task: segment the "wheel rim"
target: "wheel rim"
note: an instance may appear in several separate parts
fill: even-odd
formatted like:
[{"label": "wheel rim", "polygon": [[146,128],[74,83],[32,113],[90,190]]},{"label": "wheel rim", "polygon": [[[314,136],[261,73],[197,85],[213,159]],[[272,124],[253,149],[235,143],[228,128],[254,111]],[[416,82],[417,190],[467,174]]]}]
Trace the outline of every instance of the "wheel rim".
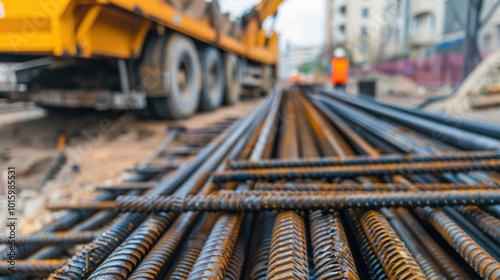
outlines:
[{"label": "wheel rim", "polygon": [[183,54],[181,58],[177,72],[177,84],[179,89],[180,95],[181,98],[185,101],[190,98],[190,85],[193,81],[192,82],[193,77],[192,76],[193,66],[190,58],[187,54]]},{"label": "wheel rim", "polygon": [[212,64],[209,70],[208,82],[210,91],[210,95],[212,98],[216,98],[218,93],[218,86],[219,88],[218,81],[218,77],[219,73],[218,72],[218,68],[216,64],[214,64],[216,63]]}]

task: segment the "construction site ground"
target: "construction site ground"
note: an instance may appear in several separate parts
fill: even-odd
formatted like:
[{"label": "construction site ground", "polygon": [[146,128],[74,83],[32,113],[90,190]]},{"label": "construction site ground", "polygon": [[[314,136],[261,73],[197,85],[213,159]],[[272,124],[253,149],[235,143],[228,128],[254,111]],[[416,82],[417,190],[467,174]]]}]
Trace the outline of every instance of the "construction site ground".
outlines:
[{"label": "construction site ground", "polygon": [[[188,128],[196,128],[205,126],[227,118],[240,117],[246,114],[264,99],[260,98],[249,98],[231,107],[224,107],[216,111],[200,113],[187,120],[179,121],[146,121],[138,120],[130,113],[121,114],[109,112],[78,111],[61,114],[49,114],[45,111],[36,107],[14,112],[0,113],[0,146],[8,155],[8,159],[0,159],[0,171],[14,165],[18,176],[17,185],[17,217],[20,222],[18,234],[23,235],[32,233],[60,215],[63,211],[56,212],[44,211],[44,205],[49,202],[78,201],[87,200],[94,196],[96,184],[111,184],[121,182],[130,177],[131,173],[123,171],[128,168],[132,168],[147,157],[164,138],[167,134],[167,128],[181,126]],[[59,153],[56,147],[58,135],[62,132],[67,135],[68,144],[65,149],[68,161],[54,179],[47,182],[41,191],[37,189],[39,183],[54,157]],[[7,212],[6,199],[0,199],[0,218],[4,219]],[[5,195],[6,175],[2,175],[2,186],[1,195]]]},{"label": "construction site ground", "polygon": [[[36,107],[30,107],[24,110],[0,113],[0,145],[9,158],[0,160],[0,170],[5,170],[10,166],[16,167],[18,178],[18,211],[17,216],[20,221],[19,234],[30,234],[64,213],[44,211],[44,204],[66,201],[87,201],[95,195],[96,184],[112,184],[124,181],[130,177],[132,173],[123,170],[133,167],[147,156],[166,137],[168,127],[183,126],[190,128],[204,126],[227,118],[243,116],[264,99],[258,98],[251,98],[240,102],[232,107],[225,107],[214,112],[200,113],[187,120],[179,121],[146,121],[138,120],[130,113],[119,114],[111,112],[79,111],[50,114]],[[428,97],[428,93],[405,93],[387,89],[408,86],[409,81],[398,77],[389,79],[383,76],[380,89],[377,93],[377,100],[405,106],[416,106]],[[59,152],[56,148],[57,138],[62,132],[67,136],[68,143],[66,148],[67,162],[55,178],[47,182],[41,191],[37,189],[40,181],[53,159]],[[500,123],[500,110],[496,108],[480,110],[472,110],[465,108],[458,108],[448,114],[468,119],[496,123]],[[1,199],[0,204],[0,219],[6,212],[6,199]],[[2,184],[1,195],[5,194],[5,175],[2,175]],[[440,111],[440,107],[435,105],[428,108],[433,111]],[[356,94],[352,81],[350,88]]]}]

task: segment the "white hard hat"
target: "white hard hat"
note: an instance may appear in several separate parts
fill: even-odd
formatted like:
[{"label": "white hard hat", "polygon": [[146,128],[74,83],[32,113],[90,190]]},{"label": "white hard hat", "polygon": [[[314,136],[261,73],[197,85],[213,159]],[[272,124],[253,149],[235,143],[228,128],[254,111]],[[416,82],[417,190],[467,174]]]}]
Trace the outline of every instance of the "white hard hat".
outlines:
[{"label": "white hard hat", "polygon": [[334,57],[342,58],[346,56],[346,51],[342,48],[339,47],[334,50]]}]

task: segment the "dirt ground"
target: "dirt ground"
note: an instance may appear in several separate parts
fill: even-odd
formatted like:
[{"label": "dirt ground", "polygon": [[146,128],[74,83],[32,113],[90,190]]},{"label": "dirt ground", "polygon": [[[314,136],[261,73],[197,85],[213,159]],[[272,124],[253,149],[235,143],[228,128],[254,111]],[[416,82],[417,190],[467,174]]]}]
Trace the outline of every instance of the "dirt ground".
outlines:
[{"label": "dirt ground", "polygon": [[[15,167],[17,175],[17,217],[20,222],[18,235],[29,234],[61,215],[62,211],[51,213],[43,209],[45,203],[91,199],[95,194],[95,184],[106,184],[122,182],[132,175],[124,169],[133,167],[148,156],[165,137],[169,126],[202,127],[229,117],[241,117],[263,100],[254,98],[241,102],[232,107],[225,107],[213,112],[200,113],[188,120],[178,121],[138,121],[131,113],[120,114],[108,112],[82,111],[49,114],[45,111],[37,108],[24,111],[0,114],[0,170],[4,171],[9,167]],[[40,180],[54,158],[59,152],[56,148],[58,136],[62,133],[67,136],[67,145],[65,149],[68,161],[54,179],[47,182],[41,191],[38,188]],[[6,185],[6,172],[2,172],[0,195],[0,219],[5,220],[7,212]],[[7,159],[1,156],[7,154]]]}]

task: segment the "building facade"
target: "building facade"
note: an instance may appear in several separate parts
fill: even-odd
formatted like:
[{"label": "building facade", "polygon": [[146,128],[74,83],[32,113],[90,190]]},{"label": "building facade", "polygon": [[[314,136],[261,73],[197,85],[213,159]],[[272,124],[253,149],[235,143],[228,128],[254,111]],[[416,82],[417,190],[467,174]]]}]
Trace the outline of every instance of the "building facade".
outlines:
[{"label": "building facade", "polygon": [[326,11],[331,16],[333,37],[333,42],[335,47],[342,46],[347,50],[354,65],[361,65],[375,62],[380,54],[382,38],[382,32],[387,22],[385,16],[385,10],[388,0],[382,0],[372,1],[368,0],[334,0],[332,5],[333,12]]}]

